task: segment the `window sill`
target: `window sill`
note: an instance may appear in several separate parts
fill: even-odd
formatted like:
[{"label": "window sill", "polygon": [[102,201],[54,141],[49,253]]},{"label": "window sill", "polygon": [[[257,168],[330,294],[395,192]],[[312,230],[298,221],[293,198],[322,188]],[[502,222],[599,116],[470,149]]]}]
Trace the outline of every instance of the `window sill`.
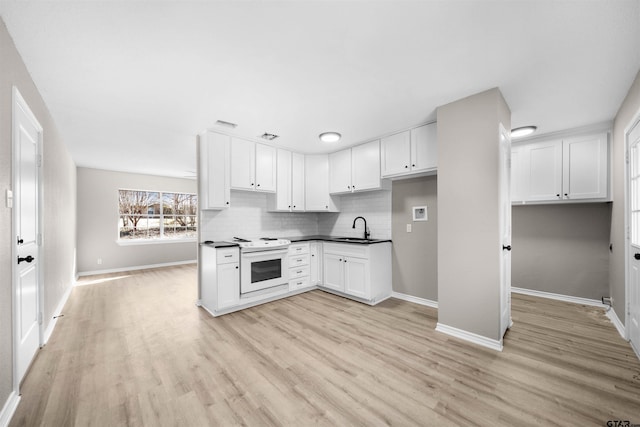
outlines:
[{"label": "window sill", "polygon": [[197,238],[191,238],[187,239],[142,239],[120,240],[121,239],[116,240],[116,243],[121,246],[126,246],[149,245],[165,244],[182,243],[193,243],[197,242]]}]

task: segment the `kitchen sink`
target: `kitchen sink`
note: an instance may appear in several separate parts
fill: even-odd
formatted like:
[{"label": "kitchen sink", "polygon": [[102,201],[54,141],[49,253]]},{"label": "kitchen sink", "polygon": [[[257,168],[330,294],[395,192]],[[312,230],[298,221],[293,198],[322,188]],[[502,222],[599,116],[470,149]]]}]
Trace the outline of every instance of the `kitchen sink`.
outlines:
[{"label": "kitchen sink", "polygon": [[336,237],[335,240],[347,242],[358,243],[368,243],[372,242],[372,239],[357,238],[343,237]]}]

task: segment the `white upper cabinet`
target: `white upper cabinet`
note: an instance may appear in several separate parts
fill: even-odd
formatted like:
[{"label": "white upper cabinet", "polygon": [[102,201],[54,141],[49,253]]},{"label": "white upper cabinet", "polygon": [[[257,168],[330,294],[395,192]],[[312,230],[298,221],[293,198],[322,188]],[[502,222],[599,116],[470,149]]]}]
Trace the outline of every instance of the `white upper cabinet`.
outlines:
[{"label": "white upper cabinet", "polygon": [[563,139],[553,139],[515,145],[512,149],[512,203],[547,203],[575,201],[609,201],[609,154],[607,133],[592,134],[567,137]]},{"label": "white upper cabinet", "polygon": [[254,190],[255,186],[255,142],[237,138],[231,138],[231,188],[242,190]]},{"label": "white upper cabinet", "polygon": [[276,193],[274,197],[269,199],[269,210],[276,211],[305,211],[305,203],[304,196],[305,192],[304,185],[305,181],[304,172],[304,155],[292,152],[282,149],[277,149]]},{"label": "white upper cabinet", "polygon": [[333,199],[329,193],[329,161],[327,155],[306,155],[304,169],[305,181],[305,205],[306,211],[338,212],[338,208]]},{"label": "white upper cabinet", "polygon": [[356,146],[350,149],[343,150],[329,154],[329,169],[330,173],[329,190],[331,194],[336,194],[381,189],[383,187],[380,175],[380,141],[377,140]]},{"label": "white upper cabinet", "polygon": [[329,154],[329,192],[333,194],[336,193],[347,193],[352,191],[351,186],[351,149],[347,149]]},{"label": "white upper cabinet", "polygon": [[250,190],[270,192],[276,192],[276,149],[273,147],[238,138],[231,138],[231,188],[239,190]]},{"label": "white upper cabinet", "polygon": [[607,198],[608,194],[608,139],[606,133],[588,136],[569,138],[563,141],[563,197],[573,200],[594,199],[600,199]]},{"label": "white upper cabinet", "polygon": [[437,125],[434,123],[386,137],[381,139],[381,175],[383,178],[422,173],[435,172],[437,168]]},{"label": "white upper cabinet", "polygon": [[292,206],[291,198],[292,194],[291,189],[291,180],[292,176],[291,169],[291,163],[292,153],[289,151],[281,149],[277,149],[277,163],[276,186],[276,197],[275,195],[276,205],[273,210],[286,211],[290,211]]},{"label": "white upper cabinet", "polygon": [[305,211],[305,173],[304,175],[305,162],[304,155],[297,153],[292,153],[291,176],[291,211]]},{"label": "white upper cabinet", "polygon": [[411,171],[415,173],[432,171],[436,170],[438,158],[437,141],[437,123],[432,123],[411,130]]},{"label": "white upper cabinet", "polygon": [[359,145],[352,148],[351,163],[351,172],[352,178],[351,187],[352,191],[360,191],[377,189],[381,189],[380,164],[380,142],[377,140],[368,143]]},{"label": "white upper cabinet", "polygon": [[525,192],[525,201],[562,200],[562,140],[552,140],[531,144],[525,153],[528,160],[528,164],[526,163],[525,175],[528,179],[529,185],[528,191]]},{"label": "white upper cabinet", "polygon": [[258,143],[256,143],[255,158],[256,169],[255,176],[256,190],[261,191],[276,192],[276,166],[277,162],[276,153],[276,148],[274,147]]},{"label": "white upper cabinet", "polygon": [[199,152],[198,175],[199,201],[200,209],[222,209],[230,207],[230,136],[208,132],[199,136]]}]

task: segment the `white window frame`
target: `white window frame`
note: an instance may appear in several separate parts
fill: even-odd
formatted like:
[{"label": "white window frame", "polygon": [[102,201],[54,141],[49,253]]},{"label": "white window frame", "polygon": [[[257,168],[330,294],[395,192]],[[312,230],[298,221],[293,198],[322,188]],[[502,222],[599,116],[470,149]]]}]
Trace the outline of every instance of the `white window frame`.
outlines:
[{"label": "white window frame", "polygon": [[[198,224],[197,205],[198,201],[197,194],[188,192],[177,191],[148,190],[125,188],[118,188],[118,201],[117,206],[118,216],[116,229],[117,237],[116,242],[120,245],[126,246],[129,245],[138,245],[159,244],[176,243],[193,242],[197,241],[197,230]],[[160,237],[120,238],[122,215],[120,208],[120,191],[133,191],[158,194],[159,212],[157,215],[159,223],[160,233]],[[195,196],[196,200],[196,205],[193,216],[196,220],[195,228],[193,237],[181,237],[177,238],[171,237],[166,237],[164,231],[164,222],[165,216],[163,206],[164,194],[181,194]],[[169,217],[174,215],[166,215]],[[147,211],[147,216],[150,216]]]}]

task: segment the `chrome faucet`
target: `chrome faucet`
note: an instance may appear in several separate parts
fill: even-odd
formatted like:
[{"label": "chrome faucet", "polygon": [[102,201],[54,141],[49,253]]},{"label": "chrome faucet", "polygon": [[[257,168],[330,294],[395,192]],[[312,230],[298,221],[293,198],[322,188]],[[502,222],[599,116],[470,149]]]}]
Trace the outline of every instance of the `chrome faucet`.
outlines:
[{"label": "chrome faucet", "polygon": [[370,234],[367,230],[367,225],[365,217],[359,216],[355,218],[353,222],[352,228],[356,229],[356,222],[358,219],[362,219],[364,222],[364,239],[368,239],[368,238]]}]

